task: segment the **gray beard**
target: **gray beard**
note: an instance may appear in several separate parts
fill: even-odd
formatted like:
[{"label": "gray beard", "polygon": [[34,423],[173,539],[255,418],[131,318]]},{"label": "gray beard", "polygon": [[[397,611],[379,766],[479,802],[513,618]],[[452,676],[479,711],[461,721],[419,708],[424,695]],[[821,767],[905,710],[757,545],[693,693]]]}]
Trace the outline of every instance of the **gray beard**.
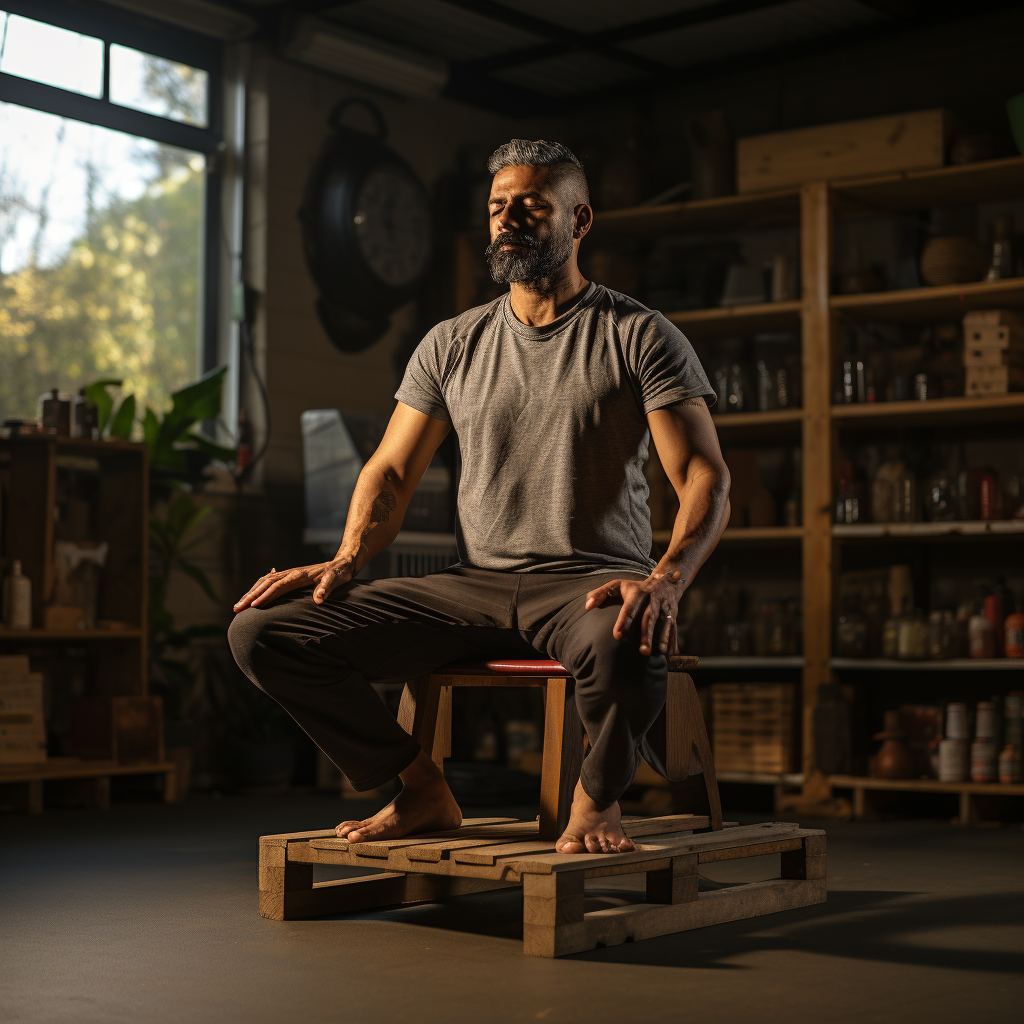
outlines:
[{"label": "gray beard", "polygon": [[488,258],[489,268],[493,281],[500,284],[519,283],[531,284],[551,276],[568,261],[572,253],[573,234],[569,229],[564,235],[557,236],[533,249],[498,252]]}]

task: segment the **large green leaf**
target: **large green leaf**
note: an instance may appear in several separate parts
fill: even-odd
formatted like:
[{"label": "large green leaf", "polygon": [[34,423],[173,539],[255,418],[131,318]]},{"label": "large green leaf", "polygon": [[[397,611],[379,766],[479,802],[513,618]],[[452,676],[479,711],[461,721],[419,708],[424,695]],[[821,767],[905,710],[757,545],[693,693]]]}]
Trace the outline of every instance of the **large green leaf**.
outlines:
[{"label": "large green leaf", "polygon": [[186,433],[200,420],[216,418],[221,412],[223,385],[227,370],[225,366],[210,372],[200,380],[172,394],[172,408],[165,416],[160,428],[157,444],[157,448],[170,447],[177,441],[183,440]]},{"label": "large green leaf", "polygon": [[220,603],[220,599],[214,590],[207,576],[202,570],[183,559],[179,557],[176,561],[177,566],[199,584],[202,589],[213,602]]},{"label": "large green leaf", "polygon": [[113,408],[113,398],[107,389],[109,387],[120,387],[123,382],[119,379],[102,379],[85,386],[82,390],[86,398],[97,408],[98,418],[98,428],[101,435],[106,427]]},{"label": "large green leaf", "polygon": [[208,505],[196,506],[189,495],[181,494],[169,505],[165,522],[168,536],[177,548],[185,536],[202,522],[213,509]]},{"label": "large green leaf", "polygon": [[143,425],[144,440],[147,447],[150,458],[152,460],[159,431],[160,421],[156,413],[152,408],[147,406],[144,416]]},{"label": "large green leaf", "polygon": [[185,440],[213,459],[229,464],[234,463],[237,457],[237,449],[219,445],[195,433],[191,433],[186,436]]},{"label": "large green leaf", "polygon": [[135,417],[136,402],[134,395],[128,395],[122,402],[117,412],[112,419],[109,432],[111,436],[130,439]]}]

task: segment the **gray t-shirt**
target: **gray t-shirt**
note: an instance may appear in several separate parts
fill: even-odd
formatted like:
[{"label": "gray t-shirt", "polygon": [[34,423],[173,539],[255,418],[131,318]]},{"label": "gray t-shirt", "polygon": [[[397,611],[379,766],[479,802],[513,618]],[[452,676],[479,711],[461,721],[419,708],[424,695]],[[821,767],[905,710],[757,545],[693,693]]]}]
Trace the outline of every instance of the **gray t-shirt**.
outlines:
[{"label": "gray t-shirt", "polygon": [[588,573],[617,569],[650,572],[652,536],[644,471],[650,437],[646,413],[698,395],[713,403],[715,396],[687,338],[659,313],[618,292],[592,283],[577,304],[554,322],[540,328],[523,325],[513,313],[508,294],[436,326],[413,353],[396,399],[425,414],[454,424],[463,461],[458,493],[458,547],[462,564],[499,571]]}]

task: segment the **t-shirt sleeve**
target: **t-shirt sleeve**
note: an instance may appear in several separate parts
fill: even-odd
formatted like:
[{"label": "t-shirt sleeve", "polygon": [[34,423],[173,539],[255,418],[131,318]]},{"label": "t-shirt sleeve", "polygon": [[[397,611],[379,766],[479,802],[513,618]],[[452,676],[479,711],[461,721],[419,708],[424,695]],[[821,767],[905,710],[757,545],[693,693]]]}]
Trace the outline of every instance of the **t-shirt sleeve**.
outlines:
[{"label": "t-shirt sleeve", "polygon": [[429,416],[451,423],[451,417],[444,399],[441,386],[444,344],[445,340],[439,327],[435,327],[420,342],[409,361],[403,379],[394,397],[400,402]]},{"label": "t-shirt sleeve", "polygon": [[636,377],[645,414],[689,398],[704,397],[710,407],[716,401],[716,395],[688,339],[660,313],[655,312],[638,325],[636,334],[627,348],[631,368]]}]

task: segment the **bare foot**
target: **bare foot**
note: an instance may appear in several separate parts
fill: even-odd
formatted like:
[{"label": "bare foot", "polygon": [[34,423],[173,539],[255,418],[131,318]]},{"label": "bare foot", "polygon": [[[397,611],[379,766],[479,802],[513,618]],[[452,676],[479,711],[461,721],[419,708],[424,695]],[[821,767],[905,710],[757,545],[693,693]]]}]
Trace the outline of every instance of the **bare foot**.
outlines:
[{"label": "bare foot", "polygon": [[352,843],[370,840],[392,839],[425,832],[443,831],[460,827],[462,820],[462,813],[440,771],[422,750],[415,762],[399,775],[404,786],[396,798],[376,814],[362,821],[345,821],[336,826],[336,834]]},{"label": "bare foot", "polygon": [[578,781],[576,786],[568,825],[561,839],[556,844],[556,852],[564,854],[599,853],[625,853],[635,849],[633,842],[624,833],[621,826],[621,814],[618,802],[603,809],[587,795]]}]

